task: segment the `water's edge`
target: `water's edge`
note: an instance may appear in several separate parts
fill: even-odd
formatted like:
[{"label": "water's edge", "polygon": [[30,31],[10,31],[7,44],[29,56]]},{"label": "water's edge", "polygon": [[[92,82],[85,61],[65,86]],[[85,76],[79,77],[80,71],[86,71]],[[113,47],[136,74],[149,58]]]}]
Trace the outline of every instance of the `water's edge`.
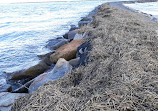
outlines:
[{"label": "water's edge", "polygon": [[[31,77],[26,77],[15,79],[13,77],[14,75],[18,75],[22,74],[29,69],[29,68],[25,70],[18,70],[12,73],[6,74],[7,76],[7,83],[12,86],[8,88],[9,93],[10,92],[19,93],[19,91],[17,91],[17,89],[19,90],[19,88],[24,87],[22,86],[26,83],[27,85],[27,82],[30,83],[29,81],[31,81],[34,79]],[[78,26],[72,25],[72,26],[68,32],[66,33],[61,37],[53,39],[50,39],[50,40],[45,43],[47,43],[45,47],[49,49],[50,49],[50,47],[55,47],[53,46],[55,45],[51,45],[53,44],[51,43],[58,42],[58,40],[66,39],[64,38],[65,34],[66,34],[76,29],[79,29],[83,26]],[[91,18],[92,20],[89,21],[89,20],[85,22],[89,22],[88,23],[88,24],[86,23],[87,26],[89,24],[93,21],[93,19],[92,16],[96,14],[99,6],[100,6],[100,5],[96,7],[90,12],[89,13],[89,14],[84,17],[81,17],[81,19],[78,23],[78,25],[80,24],[80,25],[84,24],[85,20],[84,22],[84,19],[87,20],[87,18]],[[30,68],[35,67],[41,63],[42,62],[46,62],[47,64],[49,57],[50,59],[50,55],[54,53],[54,50],[50,51],[50,52],[43,55],[36,55],[38,56],[40,60],[39,63],[38,63],[35,65],[30,67]],[[50,67],[45,70],[41,72],[41,74],[48,71],[53,67],[56,65],[54,64],[48,63]],[[28,89],[25,89],[25,92],[24,90],[21,92],[20,90],[20,94],[21,93],[26,93]],[[68,44],[70,42],[69,40]],[[49,44],[50,46],[49,48]],[[27,87],[29,87],[28,85]]]}]

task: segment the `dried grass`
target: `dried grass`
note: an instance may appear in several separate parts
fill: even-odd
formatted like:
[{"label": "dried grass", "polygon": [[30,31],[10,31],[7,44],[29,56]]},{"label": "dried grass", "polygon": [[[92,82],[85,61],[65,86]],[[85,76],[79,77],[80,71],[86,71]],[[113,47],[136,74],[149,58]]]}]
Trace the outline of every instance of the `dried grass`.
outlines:
[{"label": "dried grass", "polygon": [[[87,32],[87,36],[91,43],[92,49],[89,53],[89,58],[94,62],[88,62],[86,66],[81,66],[73,71],[68,75],[58,80],[49,82],[38,89],[38,91],[25,97],[23,97],[17,100],[12,108],[13,111],[154,111],[158,110],[158,38],[157,34],[154,30],[158,30],[158,24],[149,20],[149,18],[137,13],[132,13],[124,11],[118,10],[105,4],[103,4],[98,10],[98,14],[94,16],[94,20],[91,25]],[[77,86],[76,82],[79,83]]]}]

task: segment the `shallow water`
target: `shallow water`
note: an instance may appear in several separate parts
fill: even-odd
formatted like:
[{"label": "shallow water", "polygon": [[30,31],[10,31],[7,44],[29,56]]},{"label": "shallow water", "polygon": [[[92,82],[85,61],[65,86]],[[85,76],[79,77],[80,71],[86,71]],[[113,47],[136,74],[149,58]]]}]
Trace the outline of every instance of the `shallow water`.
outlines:
[{"label": "shallow water", "polygon": [[124,5],[129,7],[140,11],[145,13],[153,15],[157,20],[158,18],[158,2],[149,2],[145,3],[141,3],[129,4],[124,4]]}]

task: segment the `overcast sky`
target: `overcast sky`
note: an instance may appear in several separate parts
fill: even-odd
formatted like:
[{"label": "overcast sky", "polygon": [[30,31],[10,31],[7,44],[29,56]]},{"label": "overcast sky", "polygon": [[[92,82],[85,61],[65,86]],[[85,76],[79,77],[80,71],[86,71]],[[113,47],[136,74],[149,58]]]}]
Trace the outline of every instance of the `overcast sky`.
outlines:
[{"label": "overcast sky", "polygon": [[13,3],[26,2],[41,2],[54,1],[78,1],[76,0],[0,0],[0,3]]}]

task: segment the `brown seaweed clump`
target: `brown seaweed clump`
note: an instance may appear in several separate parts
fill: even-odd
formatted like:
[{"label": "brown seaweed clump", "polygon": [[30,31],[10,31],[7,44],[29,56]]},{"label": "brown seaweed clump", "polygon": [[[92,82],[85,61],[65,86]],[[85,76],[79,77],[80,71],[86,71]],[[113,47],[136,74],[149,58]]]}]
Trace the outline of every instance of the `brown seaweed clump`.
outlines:
[{"label": "brown seaweed clump", "polygon": [[12,108],[13,111],[107,111],[158,111],[158,35],[155,30],[158,30],[158,24],[150,20],[151,19],[139,13],[135,13],[119,10],[106,4],[102,4],[98,9],[97,15],[93,17],[93,21],[90,26],[87,30],[87,40],[91,45],[91,49],[88,53],[89,62],[85,66],[81,66],[74,70],[69,74],[62,78],[58,80],[49,82],[38,89],[38,91],[17,100]]}]

